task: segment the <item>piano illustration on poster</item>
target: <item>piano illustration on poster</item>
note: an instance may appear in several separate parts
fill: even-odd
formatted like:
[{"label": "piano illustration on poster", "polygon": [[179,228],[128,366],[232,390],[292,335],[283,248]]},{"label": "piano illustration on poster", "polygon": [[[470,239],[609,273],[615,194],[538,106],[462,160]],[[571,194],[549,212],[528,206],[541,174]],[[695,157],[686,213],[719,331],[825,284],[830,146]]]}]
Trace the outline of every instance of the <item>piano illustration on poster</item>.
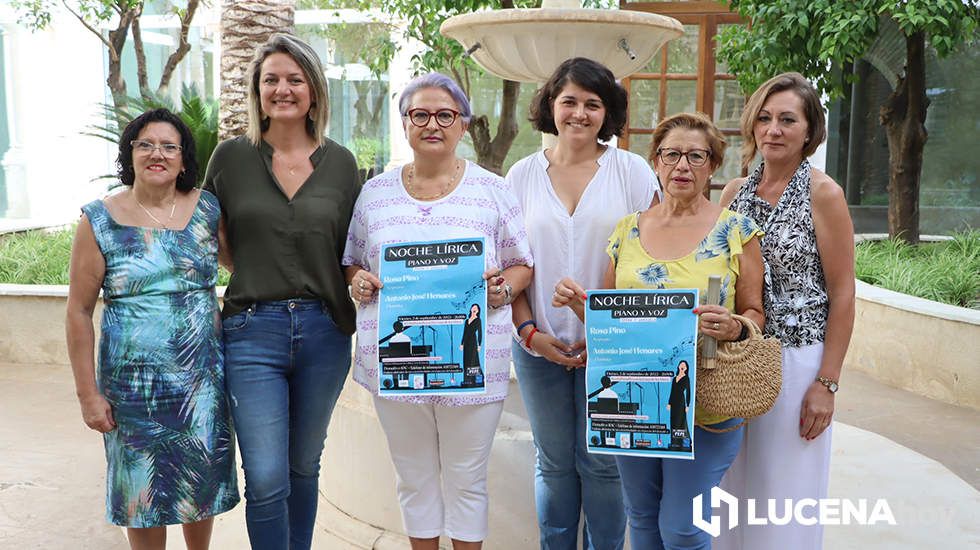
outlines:
[{"label": "piano illustration on poster", "polygon": [[697,289],[631,290],[596,290],[588,292],[585,316],[587,350],[586,383],[588,392],[586,434],[589,452],[594,453],[688,459],[694,459],[693,425],[694,427],[697,317],[693,312],[699,298]]},{"label": "piano illustration on poster", "polygon": [[482,238],[403,243],[384,245],[381,252],[380,277],[384,285],[379,292],[378,337],[379,391],[380,395],[420,395],[474,393],[484,393],[486,314],[486,286],[482,276],[485,269],[484,249],[485,243]]}]

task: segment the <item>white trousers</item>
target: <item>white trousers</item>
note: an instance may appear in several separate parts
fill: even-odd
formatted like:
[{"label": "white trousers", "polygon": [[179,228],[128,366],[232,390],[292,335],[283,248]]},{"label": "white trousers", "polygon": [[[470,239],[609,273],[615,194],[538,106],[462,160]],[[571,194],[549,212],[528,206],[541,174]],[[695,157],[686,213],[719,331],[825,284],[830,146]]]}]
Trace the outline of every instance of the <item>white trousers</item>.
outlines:
[{"label": "white trousers", "polygon": [[396,471],[397,489],[403,520],[407,534],[415,538],[434,538],[444,534],[453,539],[468,542],[484,541],[488,530],[488,503],[487,480],[488,463],[495,432],[503,409],[503,401],[486,404],[455,407],[401,402],[375,396],[374,400],[377,414],[387,438],[390,454]]},{"label": "white trousers", "polygon": [[[721,536],[712,543],[715,550],[821,550],[823,531],[820,525],[805,525],[792,521],[785,525],[747,525],[746,498],[756,499],[754,517],[767,517],[768,499],[775,499],[775,516],[784,516],[785,499],[792,499],[794,504],[804,498],[818,499],[827,497],[830,464],[831,432],[830,426],[816,439],[808,441],[799,436],[802,399],[818,374],[823,352],[823,343],[808,346],[783,349],[783,378],[781,391],[772,410],[760,417],[751,420],[744,430],[744,438],[739,455],[721,482],[721,488],[739,498],[740,519],[738,527],[730,531],[725,529],[728,521],[723,521]],[[808,516],[816,516],[816,508],[810,507],[805,509]]]}]

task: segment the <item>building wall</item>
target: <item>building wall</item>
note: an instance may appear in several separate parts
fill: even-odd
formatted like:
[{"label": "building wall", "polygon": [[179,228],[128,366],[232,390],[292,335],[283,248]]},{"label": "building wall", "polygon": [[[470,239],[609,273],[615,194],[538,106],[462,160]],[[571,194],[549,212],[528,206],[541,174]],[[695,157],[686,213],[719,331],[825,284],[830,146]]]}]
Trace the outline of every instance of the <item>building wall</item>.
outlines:
[{"label": "building wall", "polygon": [[[91,180],[114,172],[116,145],[95,137],[82,135],[89,126],[107,124],[100,104],[111,102],[105,82],[107,59],[104,45],[57,3],[53,8],[53,20],[44,31],[31,32],[18,23],[16,14],[7,4],[0,4],[0,27],[3,33],[3,79],[6,102],[0,101],[0,131],[8,127],[9,147],[0,138],[0,152],[4,175],[0,219],[29,220],[38,224],[63,223],[77,219],[79,206],[104,194],[113,180]],[[208,98],[216,97],[219,84],[215,60],[221,55],[217,37],[219,7],[217,3],[197,11],[191,33],[192,49],[178,67],[171,82],[170,99],[178,104],[182,85],[192,85]],[[337,54],[313,35],[308,35],[325,63],[332,90],[339,101],[332,111],[336,122],[329,135],[352,148],[356,119],[353,103],[357,97],[350,82],[354,73],[364,76],[365,68],[355,72],[350,65],[338,66],[330,64]],[[168,52],[166,43],[177,43],[174,19],[152,14],[143,17],[150,86],[155,87]],[[138,94],[131,38],[123,51],[123,72],[131,96]],[[387,105],[371,136],[384,143],[388,123]],[[385,79],[372,86],[372,97],[388,93]],[[296,17],[300,31],[311,26],[308,14],[301,12]],[[326,22],[340,22],[334,13],[319,16]],[[387,147],[378,158],[379,169],[389,157]],[[347,16],[351,10],[337,10]]]},{"label": "building wall", "polygon": [[88,125],[100,123],[98,104],[106,101],[102,43],[63,11],[56,11],[50,26],[45,31],[32,32],[17,24],[15,16],[9,6],[0,6],[0,22],[4,35],[6,102],[0,108],[9,136],[9,150],[1,151],[7,194],[7,217],[65,220],[77,217],[78,206],[99,193],[101,185],[89,181],[94,176],[110,171],[109,147],[104,141],[80,135]]}]

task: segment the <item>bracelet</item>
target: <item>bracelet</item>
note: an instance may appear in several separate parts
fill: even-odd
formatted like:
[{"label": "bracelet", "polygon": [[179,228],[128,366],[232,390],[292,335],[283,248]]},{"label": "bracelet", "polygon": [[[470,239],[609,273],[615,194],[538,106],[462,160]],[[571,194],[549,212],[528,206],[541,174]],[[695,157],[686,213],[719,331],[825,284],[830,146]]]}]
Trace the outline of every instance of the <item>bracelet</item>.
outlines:
[{"label": "bracelet", "polygon": [[536,325],[529,333],[529,334],[525,340],[525,346],[527,349],[531,349],[530,343],[532,338],[534,334],[538,332]]},{"label": "bracelet", "polygon": [[739,336],[733,341],[743,341],[747,339],[749,335],[749,331],[747,325],[740,322],[741,326],[741,330]]},{"label": "bracelet", "polygon": [[523,331],[521,330],[529,325],[533,325],[536,329],[536,322],[534,319],[530,319],[520,324],[516,329],[518,334],[518,336],[521,331]]}]

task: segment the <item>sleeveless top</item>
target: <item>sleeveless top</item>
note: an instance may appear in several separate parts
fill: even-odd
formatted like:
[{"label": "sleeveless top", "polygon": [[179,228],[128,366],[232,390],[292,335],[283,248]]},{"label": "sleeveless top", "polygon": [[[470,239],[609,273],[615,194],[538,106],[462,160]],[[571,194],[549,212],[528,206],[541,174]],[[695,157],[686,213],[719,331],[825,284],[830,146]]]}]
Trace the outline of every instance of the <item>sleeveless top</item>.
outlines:
[{"label": "sleeveless top", "polygon": [[800,347],[822,342],[825,336],[829,304],[813,223],[811,203],[811,165],[804,159],[774,207],[756,194],[765,163],[757,167],[737,193],[729,208],[754,219],[765,234],[760,242],[764,263],[764,288],[763,293],[766,321],[765,332],[780,339],[784,346]]},{"label": "sleeveless top", "polygon": [[239,500],[232,421],[225,390],[220,318],[214,285],[217,279],[217,229],[221,211],[216,197],[204,190],[186,227],[177,231],[117,224],[100,199],[81,207],[90,222],[106,267],[102,289],[104,302],[99,349],[98,385],[111,405],[117,428],[103,435],[107,464],[107,521],[136,529],[200,521],[233,508]]}]

